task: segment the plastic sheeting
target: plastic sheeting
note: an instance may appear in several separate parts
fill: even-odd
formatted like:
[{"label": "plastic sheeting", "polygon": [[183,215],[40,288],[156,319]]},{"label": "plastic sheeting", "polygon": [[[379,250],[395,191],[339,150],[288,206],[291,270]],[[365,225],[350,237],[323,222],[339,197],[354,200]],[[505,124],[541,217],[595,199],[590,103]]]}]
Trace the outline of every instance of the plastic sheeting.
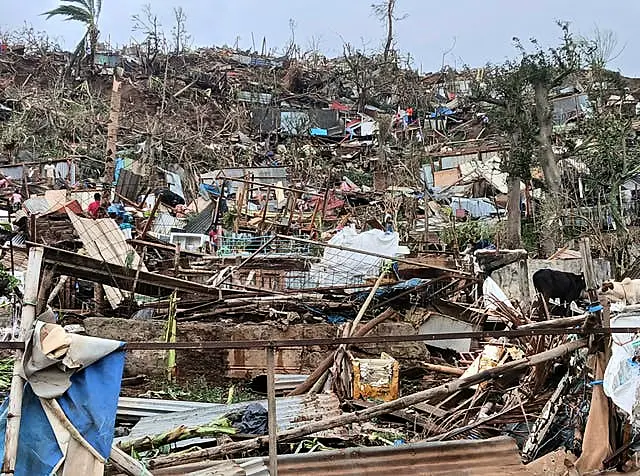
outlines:
[{"label": "plastic sheeting", "polygon": [[507,296],[500,287],[491,277],[486,278],[483,284],[483,296],[485,297],[484,302],[485,309],[493,310],[497,310],[496,301],[502,302],[509,307],[513,308],[512,304]]},{"label": "plastic sheeting", "polygon": [[[612,354],[604,374],[603,387],[605,394],[610,397],[614,404],[631,416],[636,400],[636,393],[640,387],[640,364],[633,361],[636,353],[640,354],[640,339],[631,334],[623,334],[617,333],[612,335]],[[627,315],[623,314],[611,320],[611,328],[630,327],[640,327],[640,315]]]},{"label": "plastic sheeting", "polygon": [[[362,254],[355,251],[346,251],[333,248],[325,248],[321,262],[312,264],[310,271],[303,276],[289,277],[288,282],[288,288],[305,288],[324,287],[362,284],[366,277],[378,276],[384,259],[373,256]],[[343,229],[330,240],[329,244],[351,249],[371,252],[392,257],[399,254],[399,235],[395,232],[386,233],[375,228],[359,234],[352,225]]]},{"label": "plastic sheeting", "polygon": [[[106,460],[109,456],[113,439],[116,412],[125,355],[124,350],[118,350],[71,376],[71,387],[57,400],[66,416],[90,445]],[[34,393],[28,383],[24,393],[17,460],[15,476],[31,476],[48,475],[61,465],[65,455],[56,435],[39,399]],[[6,429],[8,406],[7,399],[0,408],[0,455],[4,456],[4,436]]]}]

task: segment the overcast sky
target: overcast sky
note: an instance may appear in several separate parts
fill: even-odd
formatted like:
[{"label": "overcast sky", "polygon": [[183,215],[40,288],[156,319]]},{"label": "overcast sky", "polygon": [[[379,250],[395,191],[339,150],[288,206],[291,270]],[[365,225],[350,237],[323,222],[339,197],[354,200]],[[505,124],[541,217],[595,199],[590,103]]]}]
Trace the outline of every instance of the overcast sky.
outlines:
[{"label": "overcast sky", "polygon": [[[557,44],[560,33],[555,20],[571,21],[574,31],[587,35],[595,29],[616,31],[621,52],[610,66],[628,76],[640,76],[640,64],[635,53],[640,49],[640,37],[637,33],[640,14],[640,2],[625,0],[459,0],[448,2],[425,0],[397,0],[399,15],[408,15],[397,27],[397,45],[403,53],[410,52],[415,59],[415,66],[426,72],[440,70],[445,52],[452,49],[445,59],[445,63],[455,67],[465,65],[478,66],[491,62],[499,62],[514,54],[511,39],[515,36],[525,39],[535,37],[547,46]],[[252,34],[258,50],[265,36],[269,48],[282,48],[290,37],[289,19],[296,21],[296,41],[305,48],[314,37],[326,55],[335,56],[341,53],[344,40],[368,49],[379,47],[384,36],[382,28],[371,13],[371,0],[326,0],[314,2],[306,0],[104,0],[100,23],[101,35],[120,46],[131,39],[131,16],[139,12],[145,3],[151,3],[152,10],[157,13],[167,34],[171,31],[173,7],[182,6],[187,14],[187,28],[196,46],[233,44],[237,41],[241,48],[252,48]],[[39,14],[58,5],[56,0],[0,0],[0,29],[16,28],[27,22],[40,31],[45,29],[68,49],[73,47],[82,34],[82,26],[57,19],[46,20]]]}]

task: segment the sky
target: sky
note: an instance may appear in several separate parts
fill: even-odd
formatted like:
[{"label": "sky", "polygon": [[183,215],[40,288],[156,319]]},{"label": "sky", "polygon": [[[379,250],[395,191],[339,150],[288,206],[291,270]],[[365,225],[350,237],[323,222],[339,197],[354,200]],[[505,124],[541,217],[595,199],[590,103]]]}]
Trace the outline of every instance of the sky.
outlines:
[{"label": "sky", "polygon": [[[560,32],[555,21],[569,21],[574,32],[589,37],[596,28],[615,32],[618,42],[617,56],[608,66],[628,76],[640,77],[640,61],[635,60],[633,52],[640,50],[640,37],[637,33],[637,20],[640,16],[640,2],[625,0],[457,0],[450,3],[430,0],[397,0],[397,16],[407,16],[396,25],[396,46],[405,55],[410,52],[415,67],[424,72],[441,70],[443,64],[454,67],[483,65],[500,62],[516,54],[512,41],[513,36],[526,40],[535,36],[544,47],[559,44]],[[144,4],[149,4],[159,18],[165,32],[169,36],[173,21],[173,9],[181,5],[187,16],[187,32],[191,35],[194,46],[237,45],[244,49],[260,48],[265,37],[268,48],[282,49],[291,37],[290,20],[295,22],[295,40],[304,49],[315,43],[328,56],[340,56],[345,41],[370,51],[381,47],[386,33],[371,11],[372,0],[325,0],[318,2],[299,0],[104,0],[99,24],[102,39],[108,39],[112,45],[124,45],[137,35],[131,29],[131,16],[140,12]],[[45,20],[41,13],[58,5],[57,0],[0,0],[0,32],[21,27],[25,22],[38,30],[44,30],[67,49],[72,49],[83,34],[82,26],[59,19]]]}]

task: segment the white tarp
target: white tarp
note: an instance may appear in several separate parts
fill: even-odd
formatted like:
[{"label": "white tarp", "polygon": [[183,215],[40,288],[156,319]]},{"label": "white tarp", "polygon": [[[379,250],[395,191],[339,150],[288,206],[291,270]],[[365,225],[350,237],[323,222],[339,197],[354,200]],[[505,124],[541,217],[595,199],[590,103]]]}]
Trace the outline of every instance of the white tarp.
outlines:
[{"label": "white tarp", "polygon": [[[325,248],[321,262],[312,264],[309,272],[302,275],[290,273],[288,281],[288,288],[326,287],[359,284],[363,284],[365,277],[375,277],[379,275],[383,259],[353,251],[346,251],[333,248]],[[343,229],[330,240],[329,244],[351,249],[371,252],[386,256],[395,257],[399,252],[399,235],[395,232],[386,233],[376,228],[359,234],[354,227],[350,226]]]},{"label": "white tarp", "polygon": [[498,301],[502,302],[509,307],[513,309],[513,306],[509,299],[497,283],[490,277],[485,279],[483,286],[484,305],[485,309],[494,310],[494,312],[497,308],[496,303]]},{"label": "white tarp", "polygon": [[[617,333],[612,335],[612,355],[605,372],[603,382],[603,388],[606,395],[612,399],[613,403],[631,416],[636,400],[636,395],[640,386],[640,364],[633,361],[636,351],[640,351],[640,339],[633,334],[623,334]],[[611,320],[611,328],[621,328],[640,327],[640,315],[623,314]]]}]

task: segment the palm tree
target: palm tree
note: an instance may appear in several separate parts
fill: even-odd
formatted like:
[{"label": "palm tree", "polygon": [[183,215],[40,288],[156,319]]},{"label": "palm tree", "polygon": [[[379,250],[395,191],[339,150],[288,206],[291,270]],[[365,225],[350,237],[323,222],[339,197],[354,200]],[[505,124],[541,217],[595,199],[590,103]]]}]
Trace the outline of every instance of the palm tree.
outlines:
[{"label": "palm tree", "polygon": [[88,42],[90,64],[93,65],[95,55],[97,47],[99,32],[97,26],[102,4],[102,0],[61,0],[61,5],[49,11],[42,13],[49,19],[55,16],[64,16],[66,21],[77,21],[86,24],[86,31],[83,37],[77,46],[72,57],[72,64],[83,56]]}]

